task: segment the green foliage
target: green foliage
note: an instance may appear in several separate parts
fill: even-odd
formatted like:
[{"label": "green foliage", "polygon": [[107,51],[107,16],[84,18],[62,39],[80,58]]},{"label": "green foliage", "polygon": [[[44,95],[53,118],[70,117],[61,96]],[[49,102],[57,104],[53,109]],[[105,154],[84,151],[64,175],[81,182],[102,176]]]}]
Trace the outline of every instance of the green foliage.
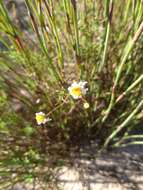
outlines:
[{"label": "green foliage", "polygon": [[[100,140],[104,148],[110,145],[117,146],[133,143],[132,139],[141,139],[142,136],[135,134],[135,136],[129,133],[142,123],[143,91],[143,76],[142,72],[143,68],[142,64],[143,58],[142,52],[143,48],[143,6],[141,1],[136,1],[127,0],[115,1],[111,0],[97,1],[86,0],[82,1],[56,1],[49,0],[37,1],[25,0],[25,6],[27,7],[28,21],[28,28],[26,32],[22,30],[19,26],[14,24],[2,0],[0,2],[0,41],[4,44],[7,49],[0,52],[0,112],[1,116],[0,121],[0,142],[3,146],[0,155],[3,159],[3,164],[7,159],[7,154],[13,161],[13,157],[19,165],[25,166],[37,162],[41,164],[49,154],[50,148],[49,144],[63,143],[63,150],[67,144],[72,142],[73,146],[83,138],[91,137]],[[74,99],[69,92],[68,87],[74,82],[87,81],[88,92],[78,99]],[[46,113],[44,117],[52,119],[50,121],[38,126],[35,118],[35,114],[40,112]],[[24,179],[32,182],[33,178],[33,173],[23,174]],[[84,103],[89,103],[89,109],[84,109]],[[134,143],[142,143],[140,140]]]}]

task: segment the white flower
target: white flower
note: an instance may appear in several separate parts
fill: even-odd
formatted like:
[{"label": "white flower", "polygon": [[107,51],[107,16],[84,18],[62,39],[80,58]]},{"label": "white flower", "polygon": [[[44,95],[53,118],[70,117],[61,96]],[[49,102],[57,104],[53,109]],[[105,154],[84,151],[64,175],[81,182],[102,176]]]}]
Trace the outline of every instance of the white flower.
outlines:
[{"label": "white flower", "polygon": [[36,104],[39,104],[41,100],[40,99],[39,97],[36,101]]},{"label": "white flower", "polygon": [[85,102],[83,105],[84,109],[88,109],[90,106],[88,102]]},{"label": "white flower", "polygon": [[69,88],[68,86],[68,90],[71,96],[75,99],[77,99],[82,98],[83,94],[84,96],[88,90],[89,89],[84,86],[88,83],[85,81],[81,81],[79,82],[73,82]]},{"label": "white flower", "polygon": [[41,112],[39,112],[35,114],[36,116],[35,117],[38,125],[44,124],[51,120],[50,118],[46,118],[46,117],[45,113]]}]

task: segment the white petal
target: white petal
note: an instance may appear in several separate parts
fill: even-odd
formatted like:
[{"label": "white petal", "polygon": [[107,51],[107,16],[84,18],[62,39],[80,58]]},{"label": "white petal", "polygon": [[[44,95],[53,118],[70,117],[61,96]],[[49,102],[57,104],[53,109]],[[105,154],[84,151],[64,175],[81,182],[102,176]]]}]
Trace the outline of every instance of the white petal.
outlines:
[{"label": "white petal", "polygon": [[42,124],[42,122],[38,122],[37,120],[37,124],[40,125]]},{"label": "white petal", "polygon": [[84,95],[87,93],[88,89],[89,88],[84,88],[83,87],[82,92]]},{"label": "white petal", "polygon": [[68,86],[68,90],[70,93],[72,89],[71,85],[69,88]]},{"label": "white petal", "polygon": [[72,95],[74,96],[71,96],[75,99],[79,99],[79,96]]},{"label": "white petal", "polygon": [[74,81],[71,86],[74,87],[80,85],[78,83]]},{"label": "white petal", "polygon": [[41,100],[40,99],[39,97],[36,101],[36,104],[39,104]]},{"label": "white petal", "polygon": [[79,84],[81,87],[81,88],[85,88],[85,85],[88,83],[85,81],[80,81]]},{"label": "white petal", "polygon": [[36,113],[36,115],[43,115],[44,117],[45,113],[41,112],[37,112],[39,113]]}]

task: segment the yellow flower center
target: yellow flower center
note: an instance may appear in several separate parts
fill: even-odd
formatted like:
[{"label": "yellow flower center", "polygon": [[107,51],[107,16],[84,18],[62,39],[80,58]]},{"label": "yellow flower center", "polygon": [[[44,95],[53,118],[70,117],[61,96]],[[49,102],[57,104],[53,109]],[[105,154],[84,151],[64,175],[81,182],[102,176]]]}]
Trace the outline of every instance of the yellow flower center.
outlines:
[{"label": "yellow flower center", "polygon": [[72,90],[72,94],[76,96],[80,96],[82,94],[81,89],[80,87],[74,87]]},{"label": "yellow flower center", "polygon": [[36,118],[37,122],[41,123],[40,122],[42,123],[45,119],[45,116],[43,115],[36,115]]}]

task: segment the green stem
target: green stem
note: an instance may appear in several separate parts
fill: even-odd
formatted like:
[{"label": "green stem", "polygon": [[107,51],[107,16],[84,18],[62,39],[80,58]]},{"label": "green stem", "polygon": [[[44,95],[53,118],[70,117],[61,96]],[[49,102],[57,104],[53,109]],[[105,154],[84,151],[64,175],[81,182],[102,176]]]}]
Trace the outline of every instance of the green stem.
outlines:
[{"label": "green stem", "polygon": [[139,27],[132,40],[129,41],[127,47],[125,49],[125,53],[120,64],[118,69],[117,72],[114,84],[112,88],[112,92],[110,102],[105,114],[104,118],[103,116],[102,122],[105,122],[108,117],[108,115],[109,115],[114,104],[115,96],[115,90],[118,84],[122,71],[123,67],[125,64],[132,49],[134,45],[138,39],[141,34],[143,30],[143,23],[142,21]]},{"label": "green stem", "polygon": [[71,0],[73,8],[72,11],[73,9],[72,13],[72,17],[74,26],[75,37],[76,47],[76,56],[79,56],[80,54],[79,38],[78,21],[77,16],[77,12],[76,1],[75,0]]},{"label": "green stem", "polygon": [[[143,145],[143,141],[132,141],[134,142],[125,143],[127,144],[120,145],[120,147],[125,147],[131,145]],[[115,147],[114,145],[113,147]],[[116,147],[118,147],[117,145]]]},{"label": "green stem", "polygon": [[116,130],[114,130],[114,131],[107,139],[104,144],[103,148],[106,148],[110,142],[123,128],[127,126],[127,125],[137,113],[141,108],[143,105],[143,99],[138,105],[127,118],[126,118],[122,124],[118,126]]},{"label": "green stem", "polygon": [[139,78],[135,80],[137,81],[135,81],[128,87],[126,91],[125,91],[116,99],[115,103],[119,102],[122,98],[126,95],[135,87],[143,80],[143,74],[139,77],[137,77]]},{"label": "green stem", "polygon": [[[115,144],[114,143],[113,147],[117,147],[121,145],[122,147],[122,143],[126,140],[137,139],[143,139],[143,135],[129,135],[131,136],[126,136],[124,137],[119,141]],[[143,143],[143,142],[142,141],[142,143]],[[128,144],[128,143],[127,142],[127,144]]]},{"label": "green stem", "polygon": [[105,12],[107,19],[105,36],[104,44],[103,47],[104,45],[103,55],[101,63],[99,67],[99,72],[101,72],[103,67],[104,67],[105,63],[106,63],[107,51],[108,44],[110,32],[111,24],[112,15],[113,5],[113,1],[111,0],[107,0],[106,3],[106,7]]},{"label": "green stem", "polygon": [[43,0],[48,14],[49,23],[50,23],[52,31],[55,41],[57,50],[59,65],[61,65],[62,69],[64,68],[64,61],[63,54],[60,42],[58,33],[57,28],[55,21],[55,19],[53,15],[51,14],[48,3],[46,2],[48,1]]},{"label": "green stem", "polygon": [[108,22],[106,32],[105,42],[104,46],[103,55],[101,63],[99,67],[99,71],[100,73],[103,67],[104,67],[107,55],[107,50],[109,38],[110,30],[110,22]]}]

